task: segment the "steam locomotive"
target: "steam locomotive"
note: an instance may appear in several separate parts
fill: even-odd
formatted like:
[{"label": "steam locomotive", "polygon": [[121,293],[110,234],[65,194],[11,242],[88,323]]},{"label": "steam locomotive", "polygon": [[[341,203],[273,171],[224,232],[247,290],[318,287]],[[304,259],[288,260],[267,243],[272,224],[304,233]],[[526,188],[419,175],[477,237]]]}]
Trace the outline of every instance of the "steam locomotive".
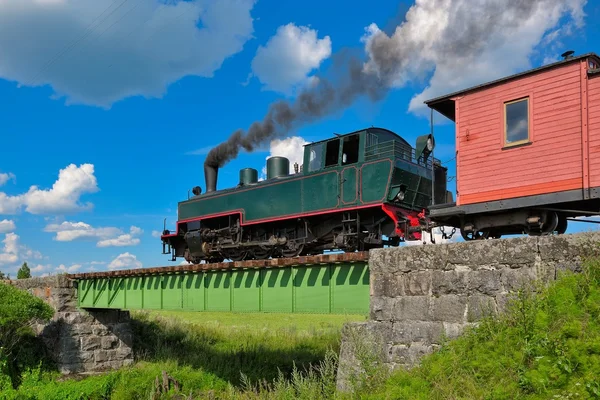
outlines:
[{"label": "steam locomotive", "polygon": [[512,234],[546,235],[565,233],[569,219],[600,214],[600,160],[593,157],[600,149],[600,58],[593,52],[576,57],[567,51],[561,61],[426,101],[427,106],[456,123],[456,201],[447,189],[447,169],[433,155],[435,144],[433,132],[418,137],[414,148],[398,134],[383,128],[368,128],[304,145],[303,163],[291,173],[289,159],[274,156],[267,160],[267,178],[259,182],[256,168],[241,169],[237,187],[216,190],[218,169],[208,164],[204,165],[206,192],[195,186],[193,196],[179,203],[176,232],[162,231],[163,253],[195,263],[319,254],[326,250],[359,251],[421,239],[435,227],[457,228],[465,240],[496,238]]},{"label": "steam locomotive", "polygon": [[193,197],[179,203],[177,229],[174,233],[165,231],[162,237],[165,254],[171,253],[173,258],[183,257],[190,262],[255,259],[317,254],[327,250],[361,251],[385,245],[396,245],[406,238],[418,241],[421,237],[420,219],[425,208],[430,204],[432,193],[438,193],[438,201],[445,199],[447,169],[431,156],[434,145],[433,137],[429,134],[418,137],[416,149],[395,133],[386,129],[373,127],[305,145],[302,168],[295,164],[291,174],[289,159],[282,157],[270,157],[267,161],[267,177],[259,182],[257,169],[245,168],[239,172],[239,183],[235,188],[216,190],[218,169],[205,164],[206,193],[202,193],[200,186],[193,189]]}]

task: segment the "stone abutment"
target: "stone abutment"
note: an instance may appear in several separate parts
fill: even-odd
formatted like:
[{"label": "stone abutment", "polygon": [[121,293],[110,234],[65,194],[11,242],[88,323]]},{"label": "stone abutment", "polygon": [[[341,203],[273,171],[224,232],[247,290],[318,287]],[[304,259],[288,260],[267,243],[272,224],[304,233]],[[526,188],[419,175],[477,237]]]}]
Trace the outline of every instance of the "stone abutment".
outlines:
[{"label": "stone abutment", "polygon": [[77,297],[74,282],[67,277],[62,275],[48,277],[24,279],[5,282],[40,298],[53,307],[55,314],[50,322],[34,324],[34,329],[38,336],[42,339],[61,372],[65,374],[100,372],[125,366],[133,363],[133,355],[132,346],[133,337],[131,329],[129,311],[102,309],[85,311],[77,308]]},{"label": "stone abutment", "polygon": [[390,370],[413,367],[420,358],[438,348],[443,338],[456,338],[467,326],[475,324],[485,312],[496,313],[505,311],[510,296],[525,285],[534,281],[547,283],[555,279],[560,270],[579,271],[585,256],[598,254],[600,232],[545,237],[527,237],[393,248],[371,250],[369,258],[370,280],[370,317],[368,322],[346,324],[343,329],[337,385],[340,390],[349,390],[352,381],[363,368],[362,360],[374,361]]}]

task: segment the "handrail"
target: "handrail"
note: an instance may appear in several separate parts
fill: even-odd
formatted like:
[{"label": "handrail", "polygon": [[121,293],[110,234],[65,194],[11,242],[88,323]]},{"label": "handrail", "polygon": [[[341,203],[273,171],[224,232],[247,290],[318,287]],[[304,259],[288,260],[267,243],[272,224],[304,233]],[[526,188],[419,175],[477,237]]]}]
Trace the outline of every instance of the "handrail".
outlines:
[{"label": "handrail", "polygon": [[[425,163],[422,158],[418,157],[414,148],[407,146],[396,140],[391,140],[385,142],[373,144],[365,147],[365,161],[367,161],[379,158],[390,158],[390,157],[402,159],[417,165],[431,168],[433,160],[429,157]],[[433,159],[437,162],[440,160]]]}]

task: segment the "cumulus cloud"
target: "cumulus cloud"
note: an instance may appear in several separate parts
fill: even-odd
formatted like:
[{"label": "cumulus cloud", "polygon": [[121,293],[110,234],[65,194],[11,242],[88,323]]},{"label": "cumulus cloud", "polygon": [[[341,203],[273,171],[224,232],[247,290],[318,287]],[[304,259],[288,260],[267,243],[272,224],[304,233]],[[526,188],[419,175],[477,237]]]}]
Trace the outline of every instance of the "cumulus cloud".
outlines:
[{"label": "cumulus cloud", "polygon": [[141,268],[142,264],[135,255],[126,252],[119,255],[113,260],[109,263],[108,268],[109,270],[130,269]]},{"label": "cumulus cloud", "polygon": [[328,35],[319,40],[317,31],[304,26],[296,26],[293,22],[278,28],[275,35],[270,38],[265,46],[259,46],[251,65],[253,74],[264,84],[264,88],[290,95],[295,89],[303,87],[311,83],[313,78],[308,75],[320,66],[323,61],[330,57],[332,49],[331,40]]},{"label": "cumulus cloud", "polygon": [[92,203],[88,202],[84,204],[80,202],[81,196],[87,193],[94,193],[98,191],[97,181],[94,172],[94,166],[91,164],[83,164],[78,166],[71,164],[59,171],[59,175],[57,180],[50,189],[42,189],[37,186],[31,186],[28,192],[18,195],[12,196],[0,191],[0,214],[18,214],[24,207],[26,211],[32,214],[67,213],[89,210],[93,207]]},{"label": "cumulus cloud", "polygon": [[153,230],[151,234],[152,236],[152,237],[156,238],[160,238],[162,234],[162,232],[161,231]]},{"label": "cumulus cloud", "polygon": [[59,224],[50,224],[45,227],[44,231],[49,232],[56,233],[54,240],[59,241],[67,242],[82,239],[101,239],[116,236],[122,233],[121,229],[114,227],[105,227],[95,228],[88,224],[83,222],[75,222],[65,221]]},{"label": "cumulus cloud", "polygon": [[30,266],[30,271],[33,277],[34,276],[42,276],[42,277],[50,275],[48,271],[52,271],[52,265],[50,264],[36,264],[38,265]]},{"label": "cumulus cloud", "polygon": [[427,87],[411,99],[408,111],[423,115],[428,111],[423,101],[511,74],[531,67],[531,57],[545,50],[556,51],[556,46],[547,46],[559,34],[564,35],[573,33],[572,27],[583,26],[585,0],[512,0],[508,2],[501,0],[486,0],[475,2],[468,0],[419,0],[407,11],[405,22],[398,26],[390,37],[373,24],[369,26],[363,39],[369,60],[365,65],[365,70],[385,75],[388,67],[395,73],[393,86],[399,87],[412,80],[424,79],[432,73]]},{"label": "cumulus cloud", "polygon": [[13,232],[16,230],[16,224],[11,220],[3,219],[5,220],[0,221],[0,234],[6,233]]},{"label": "cumulus cloud", "polygon": [[74,273],[80,269],[81,269],[82,265],[80,264],[73,264],[70,266],[68,266],[68,267],[63,264],[60,264],[55,270],[56,272],[61,273]]},{"label": "cumulus cloud", "polygon": [[107,107],[118,100],[132,96],[159,98],[166,92],[167,86],[185,76],[211,77],[227,58],[241,51],[253,32],[253,22],[250,12],[256,0],[130,1],[97,0],[77,2],[62,0],[49,1],[29,0],[0,0],[0,77],[27,86],[51,85],[55,92],[54,98],[66,97],[67,104],[83,104]]},{"label": "cumulus cloud", "polygon": [[93,240],[97,241],[97,247],[113,247],[132,246],[141,243],[138,237],[144,232],[141,228],[131,225],[129,233],[125,233],[120,229],[116,227],[95,227],[84,222],[75,222],[65,221],[59,224],[58,223],[48,224],[43,230],[55,234],[54,240],[58,241],[67,242],[78,240]]},{"label": "cumulus cloud", "polygon": [[102,240],[97,243],[97,247],[109,247],[113,246],[115,247],[132,246],[140,244],[140,239],[136,237],[142,234],[144,232],[139,227],[132,226],[129,233],[120,235],[118,237],[111,239]]},{"label": "cumulus cloud", "polygon": [[[299,136],[294,136],[284,139],[275,139],[270,142],[270,154],[265,158],[267,159],[274,156],[279,156],[286,157],[290,162],[290,173],[294,173],[293,164],[298,162],[299,168],[303,163],[303,146],[309,143]],[[266,179],[266,164],[262,170],[261,180]]]},{"label": "cumulus cloud", "polygon": [[20,262],[33,259],[42,259],[42,254],[38,251],[33,250],[26,246],[20,244],[20,236],[12,232],[6,233],[2,241],[3,245],[0,249],[0,265],[8,265],[15,264],[9,270],[15,269],[15,265]]},{"label": "cumulus cloud", "polygon": [[6,184],[9,180],[12,180],[14,183],[16,180],[16,176],[12,173],[8,172],[10,173],[0,173],[0,186],[2,186]]},{"label": "cumulus cloud", "polygon": [[19,236],[13,233],[9,233],[5,235],[5,239],[1,242],[5,245],[0,253],[0,265],[17,263],[19,259],[19,247],[18,243],[19,239]]}]

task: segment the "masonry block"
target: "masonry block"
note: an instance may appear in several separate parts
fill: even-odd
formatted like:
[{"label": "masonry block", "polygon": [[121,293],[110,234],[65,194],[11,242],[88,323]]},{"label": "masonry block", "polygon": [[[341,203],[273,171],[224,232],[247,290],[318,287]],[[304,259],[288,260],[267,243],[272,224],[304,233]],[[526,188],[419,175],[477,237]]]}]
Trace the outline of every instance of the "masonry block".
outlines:
[{"label": "masonry block", "polygon": [[51,321],[47,323],[34,325],[34,330],[46,345],[60,371],[64,374],[100,372],[133,364],[132,337],[129,312],[118,310],[96,310],[86,311],[77,309],[76,289],[70,279],[62,275],[40,278],[33,278],[6,282],[40,298],[53,307],[55,313]]},{"label": "masonry block", "polygon": [[343,391],[348,387],[348,375],[361,370],[360,359],[355,353],[356,345],[350,345],[350,335],[353,341],[369,343],[380,364],[391,368],[409,368],[417,364],[421,357],[434,351],[438,348],[443,337],[452,339],[462,334],[467,327],[476,325],[483,316],[505,312],[517,291],[535,280],[545,283],[552,281],[563,271],[580,271],[584,259],[591,255],[598,255],[600,248],[600,232],[567,235],[536,237],[523,237],[504,239],[378,249],[371,250],[369,256],[369,267],[372,286],[370,301],[370,321],[360,324],[347,325],[343,334],[338,375],[338,388]]}]

